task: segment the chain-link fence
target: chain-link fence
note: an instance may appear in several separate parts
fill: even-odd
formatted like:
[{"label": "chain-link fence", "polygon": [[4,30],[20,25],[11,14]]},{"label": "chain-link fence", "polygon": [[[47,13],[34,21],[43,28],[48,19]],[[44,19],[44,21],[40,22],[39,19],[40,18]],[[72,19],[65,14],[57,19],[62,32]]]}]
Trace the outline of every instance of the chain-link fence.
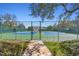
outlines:
[{"label": "chain-link fence", "polygon": [[73,22],[71,21],[59,21],[61,22],[55,21],[43,21],[45,22],[39,21],[16,21],[15,23],[5,22],[7,23],[0,22],[0,41],[1,39],[4,40],[9,40],[7,39],[13,40],[17,40],[15,39],[20,40],[39,40],[54,41],[61,41],[70,40],[74,40],[78,39],[79,35],[78,36],[79,32],[79,22],[77,21],[78,22],[74,21]]}]

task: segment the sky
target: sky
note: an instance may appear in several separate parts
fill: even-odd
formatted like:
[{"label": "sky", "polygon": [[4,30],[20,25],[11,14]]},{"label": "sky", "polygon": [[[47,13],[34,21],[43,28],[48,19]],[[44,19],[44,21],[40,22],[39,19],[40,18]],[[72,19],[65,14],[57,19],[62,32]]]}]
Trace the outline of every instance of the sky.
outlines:
[{"label": "sky", "polygon": [[[16,15],[17,18],[16,21],[25,21],[23,22],[28,21],[41,21],[41,18],[40,17],[36,17],[30,16],[31,12],[30,8],[30,4],[28,3],[29,4],[25,3],[0,3],[0,15],[2,15],[7,13],[11,14]],[[44,20],[47,21],[58,21],[60,19],[57,18],[58,14],[59,16],[61,12],[62,14],[63,9],[61,7],[57,7],[60,9],[56,10],[55,14],[56,18],[50,20],[46,19]],[[47,24],[45,23],[44,25],[52,24],[52,25],[56,22],[50,22]],[[70,5],[67,7],[70,8],[72,6]],[[73,19],[74,17],[73,16],[75,16],[73,13],[72,17]],[[37,23],[33,23],[37,25],[38,22],[35,22]],[[28,25],[28,24],[27,23],[27,25]]]},{"label": "sky", "polygon": [[[17,21],[40,21],[42,19],[38,17],[34,17],[30,16],[31,12],[30,8],[30,4],[22,3],[3,3],[1,4],[0,2],[0,14],[6,14],[7,13],[16,15],[17,19]],[[59,15],[62,11],[61,7],[58,7],[61,9],[57,10],[56,9],[56,14],[54,15]],[[53,20],[52,18],[51,21]],[[56,20],[55,18],[54,21]],[[45,20],[47,20],[46,18]],[[59,12],[60,12],[60,13],[59,14]],[[49,21],[50,21],[50,20],[49,19]]]}]

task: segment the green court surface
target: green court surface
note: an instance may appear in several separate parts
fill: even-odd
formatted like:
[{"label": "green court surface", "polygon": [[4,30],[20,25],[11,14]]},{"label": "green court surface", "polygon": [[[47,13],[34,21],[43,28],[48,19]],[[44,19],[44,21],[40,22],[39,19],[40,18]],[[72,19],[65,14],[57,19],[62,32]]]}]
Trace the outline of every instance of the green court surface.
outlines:
[{"label": "green court surface", "polygon": [[[59,35],[59,39],[58,39],[58,35],[50,35],[52,36],[44,35],[42,32],[41,35],[41,39],[44,40],[55,41],[59,40],[62,41],[68,40],[72,40],[77,38],[77,35],[73,34],[64,33],[63,35]],[[17,34],[13,32],[8,32],[10,33],[1,33],[0,36],[0,41],[1,39],[4,40],[16,40],[14,39],[23,40],[31,40],[31,33],[30,35],[24,34]],[[34,34],[32,38],[33,39],[35,39],[40,40],[40,36],[38,32],[37,34]]]}]

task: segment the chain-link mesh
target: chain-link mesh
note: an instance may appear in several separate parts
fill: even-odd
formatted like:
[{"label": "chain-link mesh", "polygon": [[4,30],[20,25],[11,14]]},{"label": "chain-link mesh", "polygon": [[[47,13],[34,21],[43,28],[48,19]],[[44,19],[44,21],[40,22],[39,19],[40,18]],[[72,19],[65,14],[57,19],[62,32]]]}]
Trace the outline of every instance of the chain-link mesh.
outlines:
[{"label": "chain-link mesh", "polygon": [[17,21],[15,25],[11,25],[7,24],[6,26],[6,24],[2,24],[0,20],[0,39],[5,40],[3,39],[9,40],[7,39],[13,40],[17,40],[15,39],[20,40],[34,40],[32,39],[37,40],[44,40],[48,41],[46,40],[51,41],[58,41],[73,40],[78,39],[79,35],[78,36],[79,32],[79,24],[77,20],[76,24],[74,21],[69,23],[70,22],[64,21],[64,23],[62,22],[63,23],[56,21],[43,21],[45,22],[37,21]]}]

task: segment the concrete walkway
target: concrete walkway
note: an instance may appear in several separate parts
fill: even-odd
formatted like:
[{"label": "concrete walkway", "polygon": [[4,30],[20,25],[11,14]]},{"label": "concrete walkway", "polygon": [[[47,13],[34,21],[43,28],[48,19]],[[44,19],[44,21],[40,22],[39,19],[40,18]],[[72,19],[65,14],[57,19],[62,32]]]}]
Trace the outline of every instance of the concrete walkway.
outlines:
[{"label": "concrete walkway", "polygon": [[28,45],[28,46],[25,51],[23,55],[24,56],[51,56],[52,55],[48,48],[46,47],[42,41],[36,40],[31,40]]}]

